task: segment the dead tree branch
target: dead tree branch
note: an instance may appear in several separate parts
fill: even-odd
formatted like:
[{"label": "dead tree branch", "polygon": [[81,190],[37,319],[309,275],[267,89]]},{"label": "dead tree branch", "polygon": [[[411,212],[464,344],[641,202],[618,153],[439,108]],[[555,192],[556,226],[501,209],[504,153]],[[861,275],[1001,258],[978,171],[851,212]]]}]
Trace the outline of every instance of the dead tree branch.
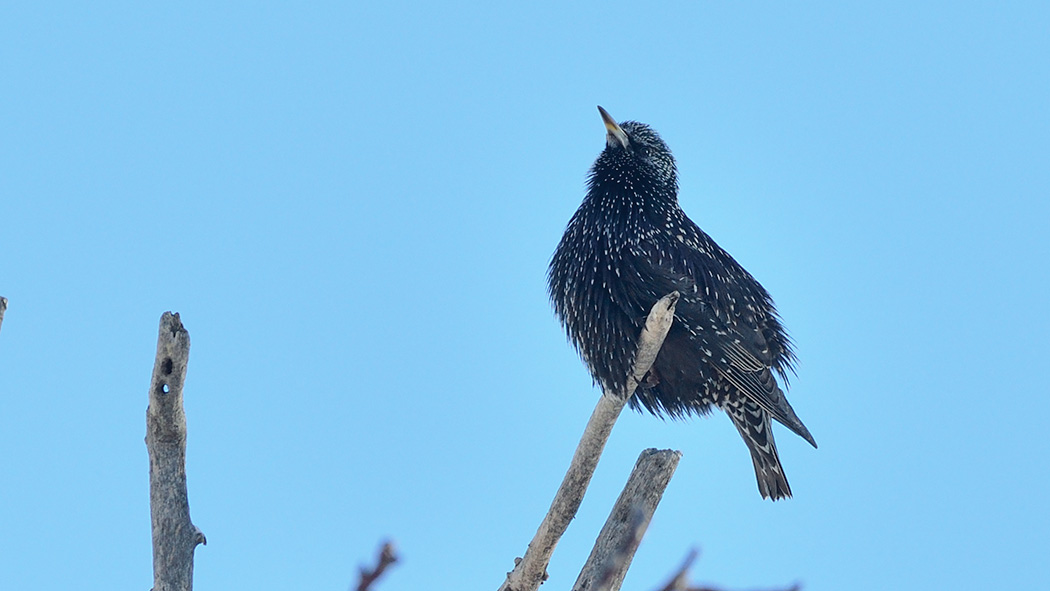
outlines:
[{"label": "dead tree branch", "polygon": [[508,575],[499,591],[536,591],[546,578],[546,568],[555,547],[579,508],[599,459],[613,427],[624,406],[651,367],[673,322],[675,307],[680,296],[677,291],[660,299],[651,310],[639,338],[633,370],[628,378],[626,391],[621,393],[607,393],[600,398],[581,439],[568,470],[547,514],[522,558]]},{"label": "dead tree branch", "polygon": [[3,318],[8,304],[8,301],[6,297],[0,297],[0,327],[2,327]]},{"label": "dead tree branch", "polygon": [[[725,591],[724,589],[716,587],[702,585],[700,586],[691,586],[683,589],[685,591]],[[801,585],[796,584],[783,589],[770,589],[764,591],[801,591]]]},{"label": "dead tree branch", "polygon": [[640,542],[669,482],[675,471],[681,456],[680,451],[648,449],[641,453],[627,483],[616,502],[573,588],[574,591],[618,591]]},{"label": "dead tree branch", "polygon": [[360,567],[360,577],[359,582],[356,588],[357,591],[369,591],[372,584],[381,577],[388,567],[397,562],[398,558],[392,543],[388,541],[384,543],[380,550],[375,567],[371,570],[364,567]]},{"label": "dead tree branch", "polygon": [[[668,582],[660,591],[723,591],[719,588],[703,585],[698,586],[690,585],[688,581],[689,570],[698,555],[697,550],[692,549],[678,570]],[[790,587],[775,591],[801,591],[801,585],[795,584]]]},{"label": "dead tree branch", "polygon": [[665,586],[661,588],[661,591],[685,591],[689,590],[688,577],[689,570],[697,557],[698,553],[696,549],[691,549],[687,556],[678,570]]},{"label": "dead tree branch", "polygon": [[150,463],[150,498],[153,550],[154,580],[153,591],[188,591],[192,590],[193,554],[196,545],[206,542],[204,535],[190,520],[185,468],[185,460],[187,425],[183,405],[183,387],[186,376],[190,342],[188,333],[182,324],[178,314],[167,312],[161,316],[156,358],[149,393],[146,442]]}]

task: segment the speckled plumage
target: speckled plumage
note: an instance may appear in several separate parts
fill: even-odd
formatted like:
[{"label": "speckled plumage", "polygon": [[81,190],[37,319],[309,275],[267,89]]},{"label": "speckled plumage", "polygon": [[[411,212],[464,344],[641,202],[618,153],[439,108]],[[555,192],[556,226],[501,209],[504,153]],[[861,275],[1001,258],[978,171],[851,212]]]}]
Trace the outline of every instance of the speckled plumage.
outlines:
[{"label": "speckled plumage", "polygon": [[815,446],[814,440],[786,400],[773,374],[785,379],[795,359],[792,344],[780,322],[770,295],[752,276],[684,214],[679,205],[676,165],[668,147],[651,127],[631,120],[618,125],[601,109],[608,130],[607,145],[591,169],[586,198],[569,223],[549,266],[549,293],[557,315],[594,378],[604,391],[622,391],[634,360],[636,341],[649,311],[658,298],[676,290],[681,294],[672,328],[649,374],[630,401],[631,407],[674,418],[705,414],[714,406],[726,411],[750,449],[761,495],[774,499],[791,496],[770,429],[770,417],[777,420]]}]

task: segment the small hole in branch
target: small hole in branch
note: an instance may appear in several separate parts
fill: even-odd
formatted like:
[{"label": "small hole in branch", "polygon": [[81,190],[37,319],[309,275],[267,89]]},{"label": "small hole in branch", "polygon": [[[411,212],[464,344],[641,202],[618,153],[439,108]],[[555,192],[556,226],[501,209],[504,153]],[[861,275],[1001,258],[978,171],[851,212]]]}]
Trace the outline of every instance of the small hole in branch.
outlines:
[{"label": "small hole in branch", "polygon": [[167,383],[160,383],[157,387],[157,394],[168,394],[170,390],[169,391],[169,387]]},{"label": "small hole in branch", "polygon": [[161,370],[164,375],[171,375],[173,368],[173,362],[171,358],[165,358],[162,364]]}]

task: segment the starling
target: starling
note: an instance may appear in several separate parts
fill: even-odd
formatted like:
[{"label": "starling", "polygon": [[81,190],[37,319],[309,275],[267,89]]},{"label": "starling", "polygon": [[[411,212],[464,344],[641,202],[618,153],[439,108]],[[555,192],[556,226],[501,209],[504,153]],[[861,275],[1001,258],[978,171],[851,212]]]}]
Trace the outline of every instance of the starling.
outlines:
[{"label": "starling", "polygon": [[651,307],[662,297],[676,290],[681,294],[673,325],[652,367],[629,402],[631,406],[662,417],[679,418],[707,414],[713,406],[726,412],[750,450],[761,495],[774,500],[792,495],[778,457],[770,423],[772,417],[816,447],[813,437],[793,411],[773,374],[785,381],[796,357],[770,295],[744,268],[687,217],[679,205],[676,163],[668,147],[652,127],[631,120],[618,124],[602,107],[598,107],[607,130],[606,145],[590,171],[586,196],[570,222],[552,258],[548,274],[548,286],[555,313],[598,384],[607,392],[622,392],[634,362],[636,342]]}]

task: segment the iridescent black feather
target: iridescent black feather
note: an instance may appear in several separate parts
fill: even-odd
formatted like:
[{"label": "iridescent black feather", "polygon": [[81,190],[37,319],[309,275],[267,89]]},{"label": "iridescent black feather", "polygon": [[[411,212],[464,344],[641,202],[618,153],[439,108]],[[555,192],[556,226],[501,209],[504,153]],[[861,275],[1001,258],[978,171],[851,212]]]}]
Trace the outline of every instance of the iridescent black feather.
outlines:
[{"label": "iridescent black feather", "polygon": [[727,412],[750,449],[762,497],[777,499],[792,494],[780,465],[770,427],[772,417],[815,446],[812,436],[795,414],[778,385],[774,373],[785,379],[795,360],[791,342],[781,324],[769,293],[743,268],[685,215],[679,206],[676,165],[668,147],[652,128],[634,121],[617,124],[603,111],[609,133],[606,146],[591,170],[586,198],[571,220],[548,268],[549,292],[557,316],[597,382],[606,392],[622,392],[634,360],[636,341],[649,311],[658,299],[675,290],[681,294],[672,328],[648,376],[629,403],[636,409],[643,407],[655,415],[676,418],[705,414],[714,406]]}]

